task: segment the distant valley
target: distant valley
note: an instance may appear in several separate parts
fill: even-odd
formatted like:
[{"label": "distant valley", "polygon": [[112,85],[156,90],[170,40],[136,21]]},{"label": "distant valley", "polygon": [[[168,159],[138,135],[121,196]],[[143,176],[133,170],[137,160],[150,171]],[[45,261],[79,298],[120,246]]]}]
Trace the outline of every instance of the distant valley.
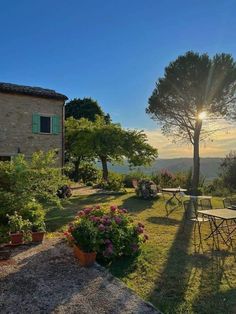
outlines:
[{"label": "distant valley", "polygon": [[[192,158],[175,158],[173,159],[158,159],[149,167],[136,167],[132,170],[135,171],[140,170],[146,173],[152,173],[158,171],[162,169],[166,169],[170,171],[170,172],[187,171],[192,167]],[[219,173],[219,168],[223,158],[201,158],[201,172],[204,177],[209,180],[213,179],[217,177]],[[109,169],[115,172],[122,173],[127,173],[131,171],[126,163],[125,165],[109,165]]]}]

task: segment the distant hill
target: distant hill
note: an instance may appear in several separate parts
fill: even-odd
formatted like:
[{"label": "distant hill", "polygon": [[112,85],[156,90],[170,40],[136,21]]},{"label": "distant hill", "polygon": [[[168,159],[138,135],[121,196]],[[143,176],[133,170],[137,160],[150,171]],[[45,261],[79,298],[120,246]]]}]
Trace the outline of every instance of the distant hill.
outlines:
[{"label": "distant hill", "polygon": [[[137,167],[133,169],[135,171],[140,170],[146,173],[150,173],[161,170],[162,169],[166,169],[172,172],[184,171],[188,171],[192,166],[192,158],[176,158],[172,159],[157,159],[153,164],[151,167]],[[219,167],[222,161],[222,158],[201,158],[201,173],[209,180],[213,179],[217,177],[219,173]],[[109,165],[109,169],[116,172],[122,173],[126,173],[130,172],[130,170],[127,164],[123,164],[125,165]]]}]

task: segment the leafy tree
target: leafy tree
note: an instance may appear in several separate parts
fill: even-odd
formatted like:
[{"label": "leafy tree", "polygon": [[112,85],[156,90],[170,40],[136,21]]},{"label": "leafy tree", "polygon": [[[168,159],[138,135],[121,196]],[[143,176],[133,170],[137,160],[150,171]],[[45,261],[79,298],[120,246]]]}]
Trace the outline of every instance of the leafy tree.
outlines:
[{"label": "leafy tree", "polygon": [[222,163],[221,166],[221,172],[220,176],[222,179],[225,186],[230,190],[236,190],[236,152],[230,152],[225,158]]},{"label": "leafy tree", "polygon": [[74,169],[73,176],[74,180],[77,182],[79,178],[79,168],[82,161],[91,161],[94,159],[95,155],[93,150],[93,146],[91,144],[93,140],[93,134],[92,130],[93,126],[93,123],[87,119],[83,118],[82,117],[79,121],[71,117],[66,120],[65,125],[65,130],[66,152],[66,160],[74,165]]},{"label": "leafy tree", "polygon": [[108,162],[122,162],[126,158],[130,165],[137,166],[148,164],[157,157],[157,150],[148,144],[146,135],[141,131],[125,130],[118,124],[111,123],[107,124],[104,118],[97,116],[97,117],[94,123],[85,119],[76,120],[71,118],[66,121],[66,130],[68,145],[71,149],[75,157],[88,158],[95,158],[101,161],[103,173],[103,178],[106,182],[108,179]]},{"label": "leafy tree", "polygon": [[74,98],[74,99],[68,102],[67,103],[65,107],[65,117],[66,119],[70,117],[72,117],[78,120],[82,118],[85,118],[89,120],[94,122],[96,119],[96,115],[98,115],[104,117],[106,122],[109,123],[111,119],[110,118],[109,114],[105,115],[105,114],[99,105],[96,101],[90,98],[84,98],[82,99],[78,98]]},{"label": "leafy tree", "polygon": [[214,129],[205,128],[202,120],[203,116],[203,112],[207,113],[207,120],[211,121],[220,116],[225,116],[230,105],[233,102],[236,89],[236,64],[231,55],[225,54],[216,54],[212,59],[206,54],[200,54],[192,52],[188,52],[184,55],[178,57],[175,61],[170,63],[165,69],[164,77],[159,79],[153,92],[148,102],[148,107],[146,111],[151,117],[162,125],[162,133],[168,136],[173,136],[177,139],[189,142],[193,145],[193,172],[192,183],[193,193],[197,193],[199,183],[200,167],[199,143],[215,131]]}]

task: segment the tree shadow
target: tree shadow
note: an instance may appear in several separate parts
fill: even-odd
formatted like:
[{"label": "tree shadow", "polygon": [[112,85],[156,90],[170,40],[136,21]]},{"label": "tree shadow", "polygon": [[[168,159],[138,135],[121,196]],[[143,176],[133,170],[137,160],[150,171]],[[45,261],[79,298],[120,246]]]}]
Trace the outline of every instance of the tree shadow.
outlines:
[{"label": "tree shadow", "polygon": [[162,217],[152,216],[154,217],[149,217],[148,216],[147,221],[154,224],[164,225],[168,225],[175,226],[180,224],[180,221],[176,219],[169,217]]},{"label": "tree shadow", "polygon": [[[199,289],[198,294],[193,305],[193,309],[198,313],[213,313],[213,308],[215,313],[235,313],[236,309],[236,287],[232,285],[228,277],[228,273],[233,271],[232,269],[228,270],[225,264],[227,258],[231,258],[235,262],[235,254],[228,251],[213,251],[210,258],[210,263],[201,263],[201,272]],[[224,281],[224,289],[221,289],[222,281]]]},{"label": "tree shadow", "polygon": [[[203,314],[214,313],[235,313],[236,305],[236,287],[231,285],[226,271],[227,267],[225,263],[227,258],[231,258],[235,266],[235,252],[223,251],[213,251],[201,253],[196,253],[192,254],[190,249],[192,240],[193,227],[193,223],[186,223],[183,219],[180,223],[177,233],[170,249],[166,263],[161,273],[156,280],[155,286],[148,299],[160,308],[164,313],[199,313]],[[194,295],[194,300],[188,299],[189,288],[192,292],[199,280],[200,273],[200,283],[197,289],[197,296]],[[163,218],[156,217],[158,223],[163,221]],[[224,279],[224,286],[222,290],[222,282]],[[155,218],[150,216],[151,220]],[[233,271],[228,269],[228,272]]]},{"label": "tree shadow", "polygon": [[191,273],[192,268],[189,262],[189,248],[191,243],[192,235],[193,223],[186,223],[183,218],[179,225],[175,238],[169,251],[167,261],[162,272],[156,282],[154,289],[149,297],[150,301],[158,305],[160,309],[165,313],[178,313],[178,309],[180,305],[184,298],[186,290],[188,289],[188,284]]},{"label": "tree shadow", "polygon": [[137,213],[143,211],[143,210],[152,208],[153,204],[158,200],[157,198],[153,199],[148,199],[146,200],[138,197],[134,195],[131,196],[125,199],[124,200],[121,206],[124,208],[125,208],[131,213]]}]

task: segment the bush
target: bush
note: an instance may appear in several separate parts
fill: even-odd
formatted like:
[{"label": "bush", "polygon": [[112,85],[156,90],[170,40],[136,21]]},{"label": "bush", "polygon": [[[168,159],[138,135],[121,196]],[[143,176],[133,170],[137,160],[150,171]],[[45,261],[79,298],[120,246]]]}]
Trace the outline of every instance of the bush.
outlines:
[{"label": "bush", "polygon": [[108,181],[102,181],[96,186],[105,190],[112,191],[120,191],[124,188],[123,181],[123,176],[120,174],[110,172],[109,174]]},{"label": "bush", "polygon": [[15,233],[22,232],[26,232],[30,229],[32,225],[30,221],[28,219],[24,220],[21,215],[20,215],[15,211],[13,215],[7,215],[10,232]]},{"label": "bush", "polygon": [[95,183],[98,180],[99,176],[99,170],[91,163],[86,162],[88,163],[83,163],[79,168],[79,179],[80,179],[84,182],[82,183],[93,182]]},{"label": "bush", "polygon": [[115,206],[111,206],[110,209],[102,208],[99,206],[95,206],[90,208],[86,208],[78,213],[77,221],[70,227],[66,236],[69,237],[72,235],[74,241],[86,252],[96,251],[99,259],[111,260],[124,255],[135,255],[140,249],[141,244],[146,241],[148,237],[144,233],[144,226],[140,223],[136,225],[127,214],[127,210],[118,208]]},{"label": "bush", "polygon": [[127,174],[126,173],[123,177],[123,181],[124,187],[128,188],[132,188],[133,186],[133,185],[132,181],[135,180],[140,181],[138,180],[145,179],[150,179],[150,176],[149,175],[144,173],[140,171],[136,171],[138,172],[131,172]]},{"label": "bush", "polygon": [[32,201],[43,205],[46,202],[50,202],[60,206],[60,201],[57,196],[56,193],[59,187],[66,183],[66,178],[62,176],[61,169],[55,167],[55,152],[50,152],[46,153],[38,152],[33,154],[31,161],[27,161],[24,156],[19,154],[11,162],[0,162],[0,206],[1,210],[0,215],[0,221],[3,223],[7,223],[6,214],[12,215],[15,211],[19,212]]},{"label": "bush", "polygon": [[145,180],[140,180],[136,189],[135,189],[137,196],[146,199],[148,199],[156,197],[158,190],[157,192],[157,187],[155,183],[154,182],[150,180],[147,180],[143,179]]}]

